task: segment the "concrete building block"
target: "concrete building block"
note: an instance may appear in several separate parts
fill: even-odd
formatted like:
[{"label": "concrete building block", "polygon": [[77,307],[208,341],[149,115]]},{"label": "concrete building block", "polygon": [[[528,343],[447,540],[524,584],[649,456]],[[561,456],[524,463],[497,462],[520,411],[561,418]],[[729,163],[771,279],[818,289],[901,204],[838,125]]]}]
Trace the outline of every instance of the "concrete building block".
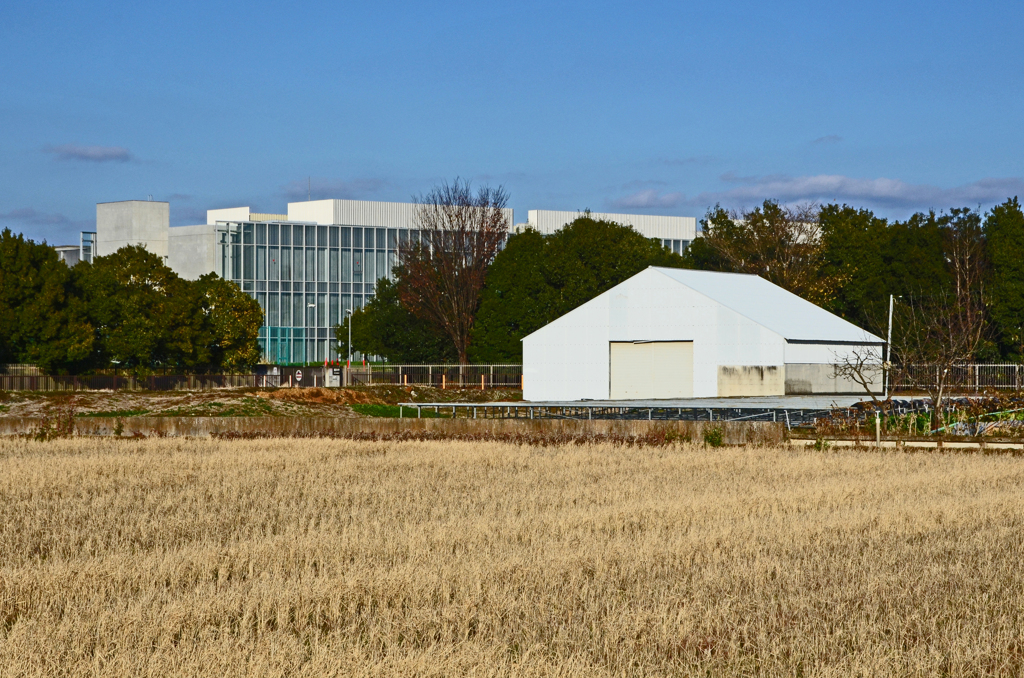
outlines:
[{"label": "concrete building block", "polygon": [[96,235],[96,256],[105,256],[113,253],[122,247],[130,245],[141,245],[166,261],[168,256],[169,206],[167,202],[133,200],[97,204]]}]

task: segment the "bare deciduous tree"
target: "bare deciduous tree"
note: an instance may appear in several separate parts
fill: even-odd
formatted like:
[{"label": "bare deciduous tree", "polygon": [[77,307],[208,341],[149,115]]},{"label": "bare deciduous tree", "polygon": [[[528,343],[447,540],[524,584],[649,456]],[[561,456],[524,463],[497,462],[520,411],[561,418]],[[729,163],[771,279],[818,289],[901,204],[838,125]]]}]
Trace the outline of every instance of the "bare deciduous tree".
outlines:
[{"label": "bare deciduous tree", "polygon": [[454,182],[442,184],[418,199],[416,226],[421,231],[420,241],[400,247],[398,278],[401,303],[416,316],[430,323],[452,340],[461,364],[466,364],[471,331],[488,267],[503,244],[510,226],[505,210],[509,194],[501,187],[495,188],[483,187],[474,193],[469,182],[457,178]]},{"label": "bare deciduous tree", "polygon": [[837,355],[834,364],[834,379],[846,379],[855,383],[864,389],[877,409],[884,409],[884,403],[878,398],[878,394],[883,391],[883,381],[884,377],[882,347],[877,346],[860,346],[841,356]]}]

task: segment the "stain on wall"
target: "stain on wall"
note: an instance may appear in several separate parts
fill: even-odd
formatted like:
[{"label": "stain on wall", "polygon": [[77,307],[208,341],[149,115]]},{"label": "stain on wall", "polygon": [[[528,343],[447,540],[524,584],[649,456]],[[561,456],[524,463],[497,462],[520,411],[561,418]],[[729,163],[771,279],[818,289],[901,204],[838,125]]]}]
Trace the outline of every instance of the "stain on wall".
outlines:
[{"label": "stain on wall", "polygon": [[718,397],[744,396],[785,395],[785,370],[783,365],[771,365],[767,366],[718,366]]}]

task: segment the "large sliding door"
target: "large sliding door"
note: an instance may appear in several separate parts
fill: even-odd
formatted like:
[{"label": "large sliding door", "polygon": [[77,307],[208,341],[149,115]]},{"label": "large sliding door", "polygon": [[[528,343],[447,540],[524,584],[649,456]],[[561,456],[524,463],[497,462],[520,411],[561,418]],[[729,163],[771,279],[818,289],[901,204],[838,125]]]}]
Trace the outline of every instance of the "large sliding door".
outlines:
[{"label": "large sliding door", "polygon": [[659,399],[693,397],[693,341],[660,341],[656,342],[610,342],[610,399]]}]

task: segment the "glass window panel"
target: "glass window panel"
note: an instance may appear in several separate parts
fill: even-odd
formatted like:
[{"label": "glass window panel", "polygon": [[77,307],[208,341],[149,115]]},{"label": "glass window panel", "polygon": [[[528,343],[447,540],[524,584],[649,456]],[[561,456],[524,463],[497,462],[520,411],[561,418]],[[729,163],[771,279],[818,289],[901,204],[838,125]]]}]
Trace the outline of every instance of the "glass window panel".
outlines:
[{"label": "glass window panel", "polygon": [[331,294],[329,298],[329,309],[328,326],[333,327],[339,324],[339,295],[335,294]]},{"label": "glass window panel", "polygon": [[253,224],[244,224],[242,228],[243,238],[243,244],[253,244]]},{"label": "glass window panel", "polygon": [[396,252],[392,251],[388,253],[387,276],[390,280],[394,280],[394,275],[393,270],[397,263],[397,257]]},{"label": "glass window panel", "polygon": [[312,362],[316,360],[315,356],[316,346],[316,340],[311,338],[307,339],[306,346],[306,358],[307,362]]},{"label": "glass window panel", "polygon": [[242,262],[241,249],[242,249],[241,245],[232,245],[232,278],[237,280],[241,278],[241,268]]},{"label": "glass window panel", "polygon": [[256,279],[261,280],[266,280],[267,276],[266,255],[266,246],[256,246]]},{"label": "glass window panel", "polygon": [[280,241],[281,245],[291,245],[291,225],[280,225],[281,233],[281,239]]},{"label": "glass window panel", "polygon": [[339,226],[331,226],[329,230],[330,230],[330,236],[329,243],[330,247],[339,247]]},{"label": "glass window panel", "polygon": [[305,226],[305,245],[308,247],[316,247],[315,237],[316,239],[316,226],[310,225]]},{"label": "glass window panel", "polygon": [[326,248],[318,248],[317,253],[317,281],[325,281],[328,279],[328,275],[326,262],[327,256],[327,252]]},{"label": "glass window panel", "polygon": [[268,298],[267,313],[267,324],[275,327],[279,325],[279,295],[277,294],[271,293]]},{"label": "glass window panel", "polygon": [[352,274],[351,260],[352,258],[350,249],[343,249],[341,252],[341,279],[343,283],[351,282]]},{"label": "glass window panel", "polygon": [[318,362],[324,362],[327,358],[327,352],[328,344],[327,340],[323,339],[324,340],[318,340],[317,345],[317,358]]},{"label": "glass window panel", "polygon": [[269,245],[279,245],[279,224],[271,224],[268,226],[269,232]]},{"label": "glass window panel", "polygon": [[385,260],[386,254],[382,251],[378,251],[376,254],[377,265],[376,266],[376,277],[379,278],[387,277],[388,271],[385,267]]},{"label": "glass window panel", "polygon": [[297,225],[293,227],[293,238],[292,245],[298,247],[303,245],[303,226]]},{"label": "glass window panel", "polygon": [[409,233],[408,229],[399,229],[399,245],[402,249],[407,246],[409,242]]},{"label": "glass window panel", "polygon": [[353,250],[352,261],[352,278],[353,282],[362,282],[363,268],[362,262],[363,260],[363,254],[362,250]]},{"label": "glass window panel", "polygon": [[387,242],[387,248],[392,250],[397,248],[397,235],[398,233],[397,229],[388,229],[387,234],[388,235]]},{"label": "glass window panel", "polygon": [[681,243],[681,253],[685,252],[688,248],[691,243],[691,241],[687,240],[682,240]]},{"label": "glass window panel", "polygon": [[329,260],[328,264],[329,270],[329,280],[332,282],[338,282],[339,278],[339,263],[338,258],[339,254],[337,249],[331,249],[329,253]]},{"label": "glass window panel", "polygon": [[279,247],[271,246],[268,252],[268,278],[271,280],[278,280],[280,277],[280,256]]},{"label": "glass window panel", "polygon": [[363,304],[362,300],[362,296],[357,294],[358,295],[353,295],[353,310],[358,310],[362,308]]},{"label": "glass window panel", "polygon": [[315,249],[308,247],[305,250],[305,281],[315,281],[317,273],[315,267]]},{"label": "glass window panel", "polygon": [[291,325],[291,295],[287,293],[281,293],[280,310],[280,317],[279,321],[280,325],[286,327]]},{"label": "glass window panel", "polygon": [[341,229],[341,247],[346,248],[351,246],[351,228],[347,226],[343,226]]},{"label": "glass window panel", "polygon": [[382,228],[378,228],[376,231],[376,243],[375,247],[378,249],[386,249],[386,229]]},{"label": "glass window panel", "polygon": [[348,313],[352,308],[352,299],[351,295],[347,294],[343,294],[341,297],[341,317],[343,321],[346,318]]},{"label": "glass window panel", "polygon": [[266,245],[266,230],[267,232],[266,224],[262,223],[255,224],[256,236],[256,244],[262,245]]},{"label": "glass window panel", "polygon": [[363,233],[363,229],[358,227],[352,227],[352,248],[363,248],[363,241],[362,237]]},{"label": "glass window panel", "polygon": [[293,250],[293,261],[292,274],[293,280],[299,281],[303,279],[303,248],[295,247]]},{"label": "glass window panel", "polygon": [[300,293],[292,294],[293,300],[292,326],[302,327],[304,324],[305,313],[304,296]]},{"label": "glass window panel", "polygon": [[317,226],[317,240],[316,245],[319,247],[326,247],[328,244],[328,226]]},{"label": "glass window panel", "polygon": [[263,312],[264,321],[264,325],[266,325],[267,315],[266,311],[267,305],[266,292],[257,292],[256,295],[256,299],[260,307]]},{"label": "glass window panel", "polygon": [[364,272],[364,276],[363,278],[364,282],[371,282],[376,279],[374,273],[375,271],[375,259],[372,251],[367,251],[364,255],[363,260]]},{"label": "glass window panel", "polygon": [[410,242],[410,246],[414,248],[418,247],[420,244],[420,234],[419,230],[414,229],[409,231]]},{"label": "glass window panel", "polygon": [[254,247],[251,245],[243,245],[243,279],[252,279],[254,271]]},{"label": "glass window panel", "polygon": [[281,274],[280,276],[282,280],[291,280],[291,273],[292,269],[291,264],[291,248],[286,247],[282,247],[280,253],[280,268]]},{"label": "glass window panel", "polygon": [[673,240],[673,248],[672,248],[674,253],[679,254],[681,253],[680,246],[680,240]]},{"label": "glass window panel", "polygon": [[305,349],[305,340],[300,332],[296,331],[292,340],[292,363],[304,363]]},{"label": "glass window panel", "polygon": [[317,294],[317,327],[327,327],[327,294]]}]

